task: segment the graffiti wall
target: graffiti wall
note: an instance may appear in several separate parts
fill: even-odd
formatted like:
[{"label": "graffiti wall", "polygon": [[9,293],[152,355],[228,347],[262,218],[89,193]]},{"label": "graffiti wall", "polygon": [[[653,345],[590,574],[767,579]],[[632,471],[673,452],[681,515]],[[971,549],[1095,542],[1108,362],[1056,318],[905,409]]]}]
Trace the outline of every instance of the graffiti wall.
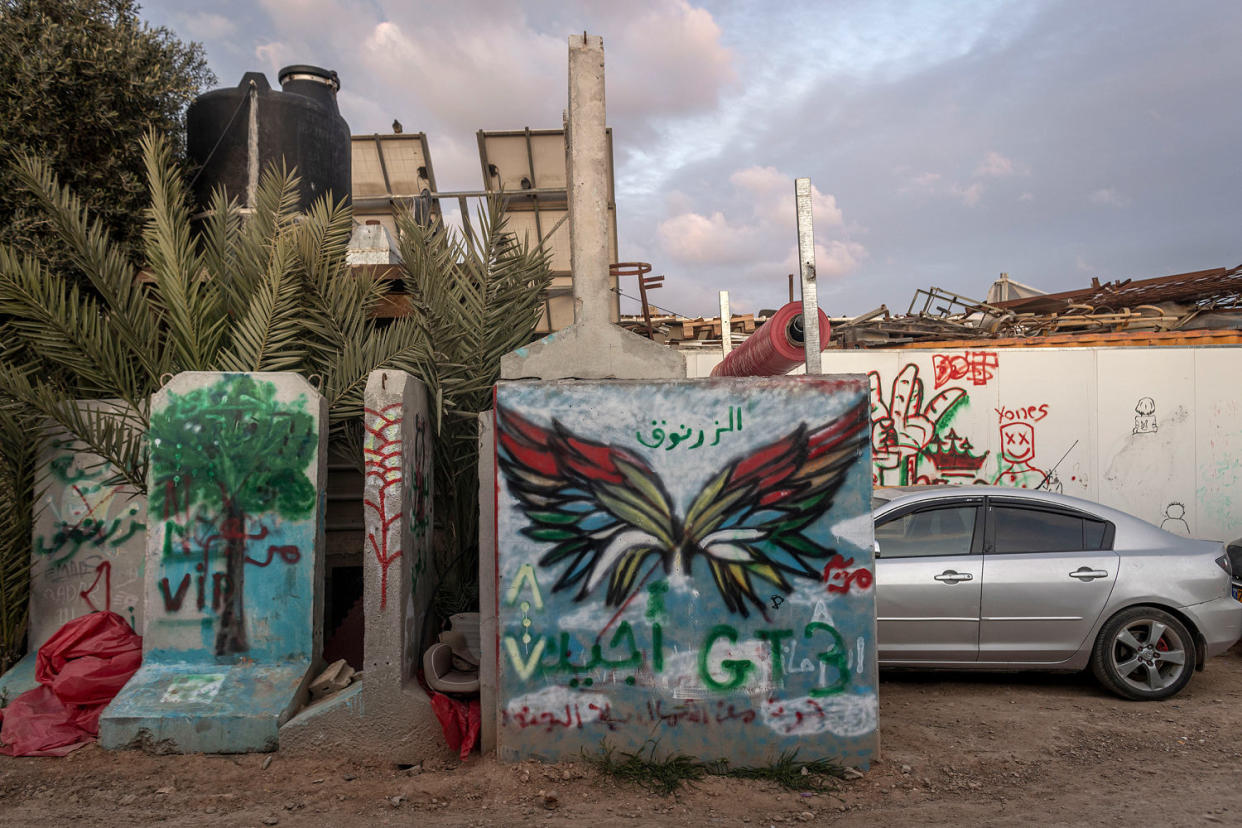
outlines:
[{"label": "graffiti wall", "polygon": [[129,487],[112,482],[114,469],[67,438],[53,439],[44,457],[47,471],[41,479],[45,488],[41,512],[37,512],[33,540],[28,648],[33,654],[60,626],[81,615],[96,611],[114,611],[126,619],[137,632],[142,633],[143,611],[143,568],[146,539],[146,500]]},{"label": "graffiti wall", "polygon": [[1003,349],[824,352],[824,371],[869,373],[871,388],[871,441],[875,485],[983,483],[1052,490],[1114,506],[1180,535],[1227,540],[1242,536],[1242,388],[1232,379],[1242,375],[1242,348]]},{"label": "graffiti wall", "polygon": [[180,374],[153,398],[150,427],[149,514],[146,651],[200,652],[223,662],[312,657],[318,652],[312,641],[318,585],[315,579],[317,523],[321,519],[320,466],[321,445],[319,399],[305,382],[292,375],[189,373]]},{"label": "graffiti wall", "polygon": [[795,747],[802,758],[833,757],[854,765],[866,764],[877,748],[874,594],[870,500],[870,420],[865,377],[646,382],[502,383],[496,397],[497,593],[499,620],[499,755],[504,759],[573,757],[607,744],[627,751],[645,748],[751,765],[767,763]]}]

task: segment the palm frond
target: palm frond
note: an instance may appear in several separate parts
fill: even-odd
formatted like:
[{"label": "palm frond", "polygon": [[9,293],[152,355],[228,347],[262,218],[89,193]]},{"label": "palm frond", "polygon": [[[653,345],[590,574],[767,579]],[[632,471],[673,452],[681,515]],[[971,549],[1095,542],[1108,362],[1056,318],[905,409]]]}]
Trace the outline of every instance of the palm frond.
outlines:
[{"label": "palm frond", "polygon": [[299,368],[305,360],[306,348],[303,342],[303,319],[296,237],[297,178],[285,169],[272,166],[261,177],[254,209],[244,224],[237,248],[239,277],[235,282],[237,306],[227,344],[211,364],[212,369],[231,371],[278,371]]},{"label": "palm frond", "polygon": [[291,370],[303,362],[305,350],[301,342],[302,333],[299,282],[293,271],[295,266],[294,256],[288,238],[277,238],[269,250],[267,267],[251,293],[249,306],[232,327],[230,344],[213,362],[213,369],[238,372]]},{"label": "palm frond", "polygon": [[142,146],[151,198],[144,234],[144,250],[150,270],[158,287],[158,295],[164,312],[168,343],[176,354],[176,365],[181,370],[205,368],[219,345],[227,322],[219,290],[214,281],[202,278],[202,257],[198,252],[192,236],[187,191],[179,169],[172,161],[172,151],[168,142],[149,132],[143,139]]},{"label": "palm frond", "polygon": [[111,393],[131,403],[147,394],[150,384],[147,375],[139,376],[129,348],[109,325],[110,318],[98,301],[64,278],[49,272],[32,257],[19,255],[9,247],[0,245],[0,314],[7,317],[5,328],[7,334],[22,341],[38,360],[68,370],[85,394]]},{"label": "palm frond", "polygon": [[230,199],[225,189],[221,186],[213,190],[206,215],[202,220],[202,230],[199,239],[205,278],[211,279],[218,288],[223,306],[223,313],[230,318],[237,318],[248,303],[249,288],[239,276],[238,249],[241,232],[241,218],[236,202]]},{"label": "palm frond", "polygon": [[115,475],[108,483],[126,483],[142,493],[146,491],[147,454],[145,436],[149,419],[149,401],[144,396],[137,405],[121,399],[117,404],[82,405],[75,401],[70,390],[54,382],[37,381],[19,367],[0,362],[0,396],[8,397],[26,408],[32,416],[36,415],[59,427],[84,445],[86,449],[114,468]]},{"label": "palm frond", "polygon": [[237,283],[242,288],[257,283],[267,270],[272,248],[279,237],[288,231],[296,219],[299,178],[282,164],[281,168],[271,165],[262,174],[251,211],[245,218],[238,247]]},{"label": "palm frond", "polygon": [[431,366],[432,356],[425,337],[412,319],[397,319],[390,325],[376,330],[359,342],[347,345],[335,360],[326,367],[325,382],[321,390],[329,400],[330,417],[333,422],[363,416],[363,393],[368,375],[373,371],[386,369],[405,371],[416,377],[427,377],[433,373]]},{"label": "palm frond", "polygon": [[385,292],[383,280],[376,274],[358,275],[350,273],[347,264],[348,243],[352,232],[351,209],[343,202],[331,205],[325,197],[316,201],[297,228],[295,242],[303,280],[304,299],[307,313],[304,322],[309,335],[307,345],[313,370],[320,374],[331,373],[331,364],[341,352],[364,341],[376,325],[372,313]]},{"label": "palm frond", "polygon": [[462,564],[463,552],[477,542],[477,414],[491,405],[491,390],[499,377],[501,356],[530,341],[539,318],[539,297],[550,281],[549,259],[542,248],[520,241],[508,232],[500,198],[492,198],[462,235],[448,229],[437,219],[423,227],[408,214],[397,214],[398,242],[405,269],[404,285],[411,304],[410,324],[423,331],[430,348],[430,370],[423,375],[436,402],[433,407],[436,429],[434,457],[438,529],[446,541],[435,568],[456,595],[438,595],[443,609],[461,605],[463,595],[477,590],[477,573]]},{"label": "palm frond", "polygon": [[0,515],[5,516],[0,522],[0,672],[4,671],[20,657],[27,626],[32,532],[36,499],[35,470],[41,441],[37,421],[22,411],[21,406],[11,399],[0,398]]},{"label": "palm frond", "polygon": [[[136,279],[133,267],[121,246],[112,239],[102,222],[93,219],[77,197],[60,183],[46,163],[32,156],[22,155],[16,159],[13,169],[18,181],[37,201],[69,259],[87,278],[91,286],[109,310],[107,323],[110,333],[129,351],[152,388],[167,368],[162,349],[156,346],[160,338],[161,320],[158,308],[149,302],[149,289]],[[56,274],[56,278],[69,282],[65,274]]]}]

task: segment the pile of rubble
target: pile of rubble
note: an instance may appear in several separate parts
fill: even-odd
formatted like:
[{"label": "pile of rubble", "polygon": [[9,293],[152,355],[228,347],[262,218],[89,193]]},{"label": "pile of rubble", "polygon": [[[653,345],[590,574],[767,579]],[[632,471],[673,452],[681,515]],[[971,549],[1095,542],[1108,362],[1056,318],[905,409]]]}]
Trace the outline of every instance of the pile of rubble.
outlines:
[{"label": "pile of rubble", "polygon": [[[831,348],[861,348],[916,346],[921,343],[969,345],[983,339],[992,344],[1056,345],[1083,341],[1129,341],[1139,337],[1144,345],[1178,341],[1242,342],[1242,269],[1242,265],[1139,280],[1125,280],[1103,283],[1093,278],[1090,287],[1050,294],[1009,280],[1005,274],[993,285],[985,302],[935,287],[917,290],[904,314],[895,314],[885,305],[856,317],[832,318]],[[652,317],[657,339],[684,347],[720,346],[721,320],[671,317]],[[731,335],[734,346],[767,320],[770,311],[732,316]],[[622,319],[622,324],[638,333],[647,333],[641,319]]]}]

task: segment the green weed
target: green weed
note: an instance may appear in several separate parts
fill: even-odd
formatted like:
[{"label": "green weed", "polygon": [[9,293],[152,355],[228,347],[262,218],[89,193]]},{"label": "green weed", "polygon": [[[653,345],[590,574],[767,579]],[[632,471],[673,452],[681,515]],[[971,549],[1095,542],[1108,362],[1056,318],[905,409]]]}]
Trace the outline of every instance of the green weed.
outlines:
[{"label": "green weed", "polygon": [[684,785],[693,783],[703,778],[707,773],[707,766],[692,757],[681,754],[671,754],[662,758],[656,758],[657,741],[651,740],[643,750],[632,752],[619,751],[604,742],[598,755],[584,752],[584,759],[602,774],[624,782],[635,784],[666,797],[680,790]]},{"label": "green weed", "polygon": [[772,781],[789,790],[815,790],[823,787],[825,777],[843,778],[845,768],[841,765],[825,758],[802,762],[797,759],[797,749],[782,754],[775,763],[767,766],[746,766],[733,768],[723,767],[720,774],[729,777]]}]

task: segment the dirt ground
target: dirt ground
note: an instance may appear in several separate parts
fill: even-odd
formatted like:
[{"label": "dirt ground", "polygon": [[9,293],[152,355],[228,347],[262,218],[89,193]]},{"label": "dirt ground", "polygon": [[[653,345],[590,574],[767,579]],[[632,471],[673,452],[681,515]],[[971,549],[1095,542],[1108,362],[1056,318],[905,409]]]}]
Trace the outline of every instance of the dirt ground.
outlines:
[{"label": "dirt ground", "polygon": [[1211,661],[1181,695],[1165,703],[1128,703],[1106,694],[1087,676],[888,673],[880,681],[882,756],[862,778],[837,781],[813,794],[786,791],[771,783],[711,778],[668,798],[604,778],[583,764],[499,764],[488,758],[405,770],[386,765],[264,756],[153,756],[135,752],[109,753],[92,744],[62,759],[0,758],[0,823],[7,825],[61,825],[104,826],[174,821],[180,826],[433,824],[451,826],[525,825],[624,826],[689,824],[766,826],[793,823],[856,825],[1006,825],[1030,821],[1046,825],[1141,823],[1156,825],[1242,824],[1242,648]]}]

